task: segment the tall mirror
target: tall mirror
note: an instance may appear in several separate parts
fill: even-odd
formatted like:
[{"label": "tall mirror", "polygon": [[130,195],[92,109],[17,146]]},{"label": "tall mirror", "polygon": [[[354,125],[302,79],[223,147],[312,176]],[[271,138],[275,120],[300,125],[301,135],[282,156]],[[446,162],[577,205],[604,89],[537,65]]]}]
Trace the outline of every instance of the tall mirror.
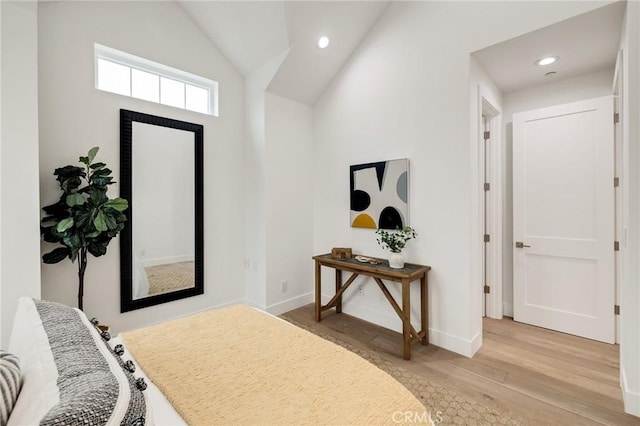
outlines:
[{"label": "tall mirror", "polygon": [[129,201],[129,208],[125,211],[128,220],[121,236],[121,313],[137,309],[201,294],[203,290],[203,126],[171,119],[125,110],[120,110],[121,196]]}]

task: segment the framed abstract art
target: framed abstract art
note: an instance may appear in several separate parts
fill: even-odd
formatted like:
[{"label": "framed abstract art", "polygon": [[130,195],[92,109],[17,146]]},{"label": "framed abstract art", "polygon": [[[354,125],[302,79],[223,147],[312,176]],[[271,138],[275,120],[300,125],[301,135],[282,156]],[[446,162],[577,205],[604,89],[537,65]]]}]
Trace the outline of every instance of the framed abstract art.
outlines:
[{"label": "framed abstract art", "polygon": [[404,159],[393,160],[355,165],[350,166],[350,222],[352,227],[378,229],[396,229],[408,226],[408,211],[409,159]]}]

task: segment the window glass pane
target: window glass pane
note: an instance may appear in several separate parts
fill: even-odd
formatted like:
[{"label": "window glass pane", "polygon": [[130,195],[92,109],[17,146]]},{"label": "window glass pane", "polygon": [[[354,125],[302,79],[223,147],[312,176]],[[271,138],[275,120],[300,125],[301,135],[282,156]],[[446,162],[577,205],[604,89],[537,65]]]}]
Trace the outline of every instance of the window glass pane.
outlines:
[{"label": "window glass pane", "polygon": [[132,96],[136,98],[152,101],[158,103],[159,101],[159,76],[133,68],[131,73],[132,83]]},{"label": "window glass pane", "polygon": [[187,84],[186,85],[186,109],[207,114],[209,113],[208,103],[209,95],[209,90]]},{"label": "window glass pane", "polygon": [[130,67],[125,66],[102,59],[98,59],[98,88],[101,90],[107,91],[123,95],[130,96]]},{"label": "window glass pane", "polygon": [[98,89],[157,103],[201,113],[218,116],[218,82],[158,63],[141,58],[98,44],[94,44],[95,63],[96,69],[95,87]]},{"label": "window glass pane", "polygon": [[160,91],[161,103],[167,105],[181,108],[185,107],[184,99],[185,93],[185,87],[184,83],[173,80],[167,78],[161,77],[161,87]]}]

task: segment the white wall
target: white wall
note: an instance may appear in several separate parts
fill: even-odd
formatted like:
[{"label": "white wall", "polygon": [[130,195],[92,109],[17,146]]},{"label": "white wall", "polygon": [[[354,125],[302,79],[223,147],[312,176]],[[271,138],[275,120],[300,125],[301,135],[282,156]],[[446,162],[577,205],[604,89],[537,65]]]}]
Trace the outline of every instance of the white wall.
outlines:
[{"label": "white wall", "polygon": [[134,207],[132,211],[132,221],[135,225],[132,230],[132,250],[141,262],[144,267],[195,260],[195,182],[194,178],[195,164],[195,154],[194,133],[192,132],[137,122],[132,122],[133,135],[132,160],[134,165],[132,172],[132,196]]},{"label": "white wall", "polygon": [[[269,312],[278,314],[311,302],[313,298],[313,220],[314,216],[313,193],[313,172],[309,165],[313,163],[312,109],[308,106],[268,93],[265,95],[266,173],[266,302]],[[283,281],[287,289],[282,289]]]},{"label": "white wall", "polygon": [[640,123],[638,119],[640,115],[640,4],[636,1],[628,1],[621,41],[623,53],[623,99],[621,115],[623,138],[622,155],[623,159],[621,185],[623,201],[622,223],[623,235],[621,250],[622,260],[621,295],[620,304],[621,308],[620,358],[621,382],[626,412],[640,416],[640,259]]},{"label": "white wall", "polygon": [[[52,173],[54,168],[74,162],[92,146],[100,146],[98,160],[106,162],[114,171],[114,176],[119,177],[119,109],[123,108],[204,125],[204,210],[205,272],[204,295],[120,314],[119,238],[111,242],[106,256],[89,259],[85,282],[85,312],[114,327],[114,333],[243,299],[243,245],[242,228],[244,175],[243,146],[243,79],[221,53],[190,20],[179,6],[172,2],[41,2],[39,6],[40,160],[41,204],[46,205],[54,201],[59,193]],[[220,89],[219,118],[99,91],[94,88],[93,43],[101,44],[218,81]],[[59,264],[42,266],[42,298],[75,306],[77,289],[76,266],[67,260]],[[115,184],[110,190],[110,196],[117,195],[119,188]],[[52,246],[47,245],[42,248],[48,251]]]},{"label": "white wall", "polygon": [[0,5],[1,20],[0,29],[1,39],[0,106],[1,110],[0,155],[0,204],[2,208],[0,227],[0,305],[0,347],[7,347],[17,299],[22,296],[40,298],[39,220],[38,169],[38,86],[37,63],[38,10],[36,2],[12,2],[2,1]]},{"label": "white wall", "polygon": [[[390,6],[316,105],[314,112],[315,160],[315,204],[314,252],[325,252],[334,246],[350,246],[357,253],[385,256],[376,243],[373,231],[349,228],[348,168],[351,164],[407,157],[411,159],[410,211],[411,224],[419,234],[418,240],[410,242],[407,254],[408,261],[427,264],[433,267],[429,275],[430,340],[435,344],[467,355],[473,354],[477,320],[477,309],[471,287],[471,251],[477,249],[471,236],[472,220],[471,174],[469,85],[470,53],[482,48],[601,6],[596,2],[396,2]],[[400,320],[369,284],[364,295],[345,301],[345,311],[373,322],[399,330]],[[330,294],[330,274],[328,270],[324,279],[325,296]],[[419,301],[416,285],[411,298]]]},{"label": "white wall", "polygon": [[267,173],[266,166],[266,123],[265,90],[288,52],[285,51],[268,62],[248,76],[245,81],[245,158],[244,217],[244,230],[245,256],[244,260],[245,274],[244,296],[247,303],[262,309],[267,309],[266,234],[267,230],[266,209]]},{"label": "white wall", "polygon": [[245,119],[245,154],[246,168],[245,203],[245,297],[247,303],[276,314],[301,306],[312,301],[313,205],[313,174],[310,170],[313,149],[312,108],[265,92],[267,87],[289,52],[285,50],[247,77],[245,87],[246,114]]},{"label": "white wall", "polygon": [[513,235],[512,138],[512,121],[514,113],[557,105],[604,96],[612,95],[614,69],[607,69],[601,71],[551,82],[546,84],[507,93],[504,97],[504,109],[503,120],[505,159],[504,167],[505,173],[504,188],[503,243],[503,314],[507,316],[513,316]]}]

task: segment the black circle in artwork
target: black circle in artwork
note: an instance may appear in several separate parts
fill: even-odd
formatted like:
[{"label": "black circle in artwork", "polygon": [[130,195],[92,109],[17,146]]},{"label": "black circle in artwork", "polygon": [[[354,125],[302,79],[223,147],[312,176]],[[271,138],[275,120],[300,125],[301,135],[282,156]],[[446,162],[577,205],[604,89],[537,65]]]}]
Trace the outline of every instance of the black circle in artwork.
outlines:
[{"label": "black circle in artwork", "polygon": [[351,210],[356,211],[362,211],[366,210],[369,206],[371,202],[370,196],[367,192],[360,190],[355,190],[351,192]]},{"label": "black circle in artwork", "polygon": [[401,215],[396,208],[388,206],[384,208],[380,214],[378,225],[379,229],[390,229],[394,230],[397,229],[401,229],[404,227]]}]

